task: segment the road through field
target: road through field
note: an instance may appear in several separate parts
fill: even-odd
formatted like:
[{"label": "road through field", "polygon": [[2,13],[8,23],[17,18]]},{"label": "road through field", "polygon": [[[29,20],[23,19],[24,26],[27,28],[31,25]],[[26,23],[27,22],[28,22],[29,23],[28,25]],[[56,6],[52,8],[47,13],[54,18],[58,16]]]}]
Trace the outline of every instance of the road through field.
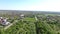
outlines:
[{"label": "road through field", "polygon": [[36,22],[38,20],[36,16],[35,15]]},{"label": "road through field", "polygon": [[[3,29],[6,30],[7,29],[14,24],[18,22],[18,20],[16,20],[12,23],[9,23],[11,24],[7,26]],[[35,15],[36,22],[38,20],[36,16]]]},{"label": "road through field", "polygon": [[9,23],[11,24],[7,26],[3,29],[6,30],[7,29],[14,24],[18,22],[16,19],[13,23]]}]

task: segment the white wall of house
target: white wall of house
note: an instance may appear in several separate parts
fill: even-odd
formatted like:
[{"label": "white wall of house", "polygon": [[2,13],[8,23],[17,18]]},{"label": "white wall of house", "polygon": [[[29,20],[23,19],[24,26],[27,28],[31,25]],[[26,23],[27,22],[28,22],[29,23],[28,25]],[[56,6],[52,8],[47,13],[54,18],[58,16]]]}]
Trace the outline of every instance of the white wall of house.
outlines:
[{"label": "white wall of house", "polygon": [[[3,25],[9,25],[11,23],[7,21],[8,20],[1,17],[0,18],[0,23]],[[2,19],[4,20],[1,20]]]}]

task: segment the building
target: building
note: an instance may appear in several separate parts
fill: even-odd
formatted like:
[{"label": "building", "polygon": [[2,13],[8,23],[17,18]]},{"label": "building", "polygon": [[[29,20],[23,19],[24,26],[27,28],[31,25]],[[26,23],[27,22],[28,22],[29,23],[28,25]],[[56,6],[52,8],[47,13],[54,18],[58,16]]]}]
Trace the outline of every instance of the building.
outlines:
[{"label": "building", "polygon": [[24,14],[21,14],[20,17],[22,20],[24,18]]},{"label": "building", "polygon": [[2,18],[4,17],[1,18],[0,16],[0,24],[3,25],[9,25],[11,23],[7,21],[7,18]]}]

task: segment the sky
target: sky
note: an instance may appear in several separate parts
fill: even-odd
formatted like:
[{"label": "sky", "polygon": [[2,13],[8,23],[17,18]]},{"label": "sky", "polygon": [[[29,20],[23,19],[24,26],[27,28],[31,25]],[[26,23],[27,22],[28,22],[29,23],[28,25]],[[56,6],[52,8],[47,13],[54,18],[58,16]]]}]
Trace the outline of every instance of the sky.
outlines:
[{"label": "sky", "polygon": [[38,11],[58,11],[59,13],[60,9],[60,0],[0,0],[0,10],[25,10]]}]

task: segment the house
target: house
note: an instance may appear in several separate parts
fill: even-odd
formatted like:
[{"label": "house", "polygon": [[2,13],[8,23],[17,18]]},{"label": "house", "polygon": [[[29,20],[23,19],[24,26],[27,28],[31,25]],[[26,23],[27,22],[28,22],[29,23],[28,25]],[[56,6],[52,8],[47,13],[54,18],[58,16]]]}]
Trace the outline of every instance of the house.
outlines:
[{"label": "house", "polygon": [[24,14],[21,14],[20,17],[22,20],[24,18]]},{"label": "house", "polygon": [[0,24],[3,25],[9,25],[11,23],[7,21],[7,18],[2,18],[4,17],[1,18],[0,16]]},{"label": "house", "polygon": [[3,22],[0,24],[5,25],[9,25],[11,23],[9,22]]}]

